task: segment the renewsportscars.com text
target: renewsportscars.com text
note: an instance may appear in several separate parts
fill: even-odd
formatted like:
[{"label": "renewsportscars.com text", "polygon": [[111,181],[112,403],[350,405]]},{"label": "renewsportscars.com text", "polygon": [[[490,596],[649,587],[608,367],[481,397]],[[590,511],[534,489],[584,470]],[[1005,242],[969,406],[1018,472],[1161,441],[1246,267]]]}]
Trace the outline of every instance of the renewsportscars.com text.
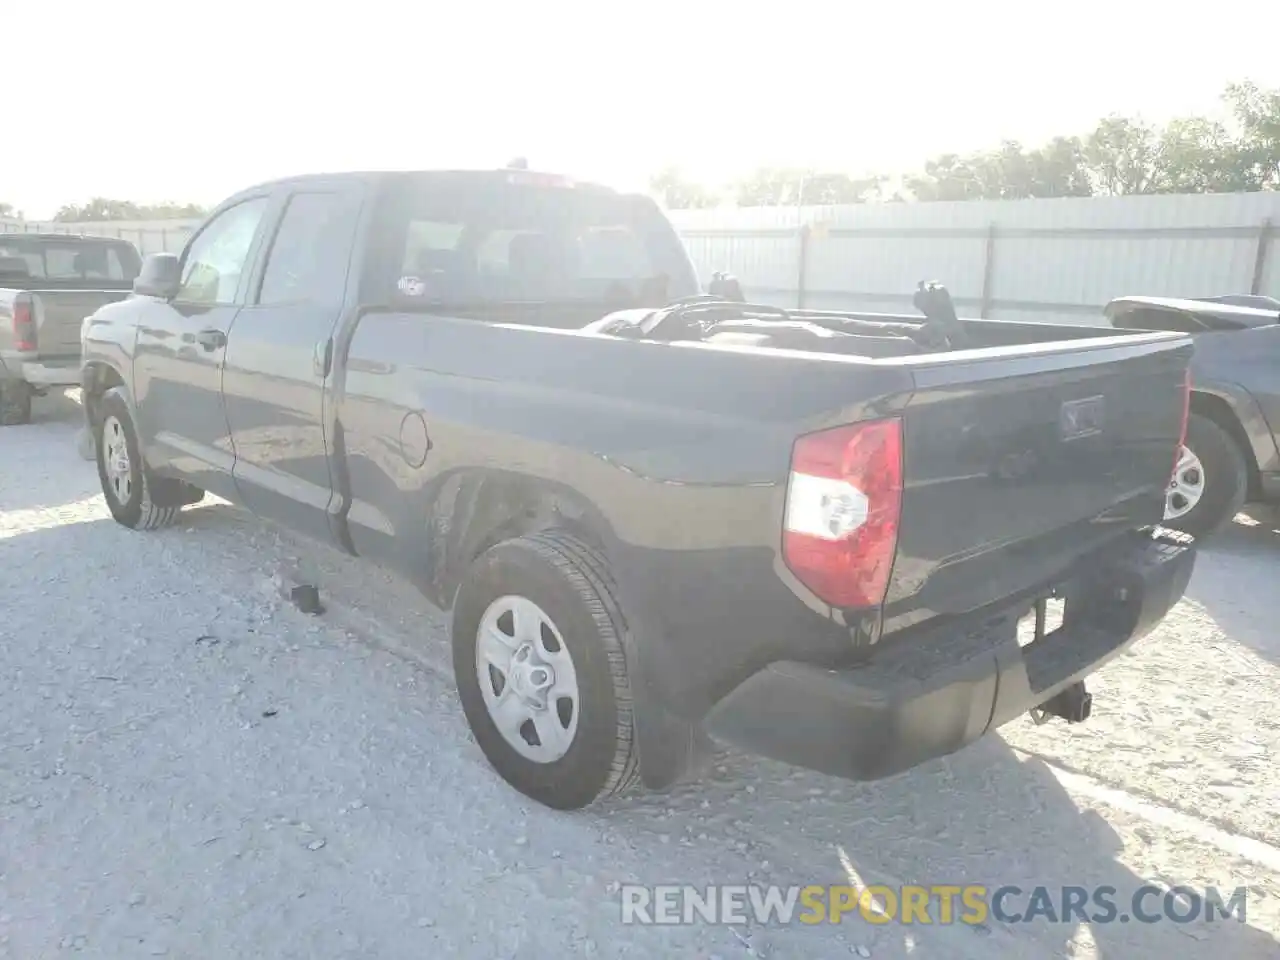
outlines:
[{"label": "renewsportscars.com text", "polygon": [[622,923],[665,925],[702,923],[721,924],[816,924],[861,921],[874,924],[979,925],[1037,923],[1209,923],[1227,920],[1246,922],[1247,889],[1240,886],[1225,893],[1215,888],[1142,886],[1127,895],[1110,886],[999,886],[938,884],[894,887],[721,885],[699,887],[689,885],[621,886]]}]

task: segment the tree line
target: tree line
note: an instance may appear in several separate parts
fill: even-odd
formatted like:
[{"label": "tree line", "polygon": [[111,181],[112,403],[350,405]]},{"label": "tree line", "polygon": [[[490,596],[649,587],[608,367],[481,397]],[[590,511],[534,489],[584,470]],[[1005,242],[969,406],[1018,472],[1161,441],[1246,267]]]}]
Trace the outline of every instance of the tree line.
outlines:
[{"label": "tree line", "polygon": [[[1227,122],[1189,115],[1158,126],[1133,117],[1109,115],[1083,136],[1060,136],[1031,149],[1009,140],[994,148],[967,154],[945,153],[926,161],[921,170],[902,176],[784,168],[763,168],[737,183],[716,189],[686,177],[678,166],[669,167],[651,178],[651,191],[671,209],[723,206],[833,205],[885,201],[926,201],[1076,197],[1142,194],[1255,192],[1280,189],[1280,89],[1266,89],[1248,81],[1229,85],[1221,95],[1230,115]],[[65,204],[53,217],[57,222],[187,219],[204,217],[208,209],[195,204],[143,204],[97,197],[84,204]],[[0,217],[22,217],[10,204],[0,202]]]},{"label": "tree line", "polygon": [[[89,222],[123,220],[127,221],[147,220],[197,219],[206,215],[209,208],[193,203],[181,204],[169,202],[156,204],[146,204],[96,197],[83,204],[69,204],[61,206],[52,219],[57,222]],[[22,219],[23,213],[15,209],[12,204],[0,202],[0,217]]]},{"label": "tree line", "polygon": [[1013,140],[994,148],[967,154],[945,153],[924,162],[923,169],[903,176],[878,175],[855,176],[843,172],[781,168],[763,168],[741,181],[718,190],[687,178],[678,167],[668,167],[651,179],[651,190],[671,208],[702,208],[720,206],[834,205],[884,201],[930,201],[1104,196],[1145,194],[1254,192],[1280,189],[1280,89],[1265,89],[1252,82],[1230,84],[1221,95],[1231,117],[1227,123],[1193,115],[1157,125],[1116,114],[1102,119],[1084,136],[1058,136],[1040,147],[1028,148]]}]

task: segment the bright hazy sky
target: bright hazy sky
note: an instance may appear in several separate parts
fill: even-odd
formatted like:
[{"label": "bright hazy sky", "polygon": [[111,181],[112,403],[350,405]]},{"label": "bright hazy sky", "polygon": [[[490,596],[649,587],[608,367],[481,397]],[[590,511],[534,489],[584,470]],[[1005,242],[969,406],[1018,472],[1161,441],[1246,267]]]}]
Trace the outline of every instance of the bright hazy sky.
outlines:
[{"label": "bright hazy sky", "polygon": [[1214,113],[1222,86],[1240,78],[1280,87],[1280,1],[1232,0],[1216,5],[1084,0],[1049,3],[787,0],[779,3],[648,0],[626,3],[531,0],[307,3],[297,0],[0,2],[5,90],[0,118],[0,198],[37,218],[95,195],[124,199],[213,202],[242,187],[276,176],[318,170],[498,166],[524,154],[533,166],[632,188],[669,162],[715,183],[767,164],[813,165],[852,172],[910,170],[938,151],[978,149],[1010,137],[1032,145],[1060,132],[1082,132],[1106,112],[1138,113],[1155,121],[1186,112]]}]

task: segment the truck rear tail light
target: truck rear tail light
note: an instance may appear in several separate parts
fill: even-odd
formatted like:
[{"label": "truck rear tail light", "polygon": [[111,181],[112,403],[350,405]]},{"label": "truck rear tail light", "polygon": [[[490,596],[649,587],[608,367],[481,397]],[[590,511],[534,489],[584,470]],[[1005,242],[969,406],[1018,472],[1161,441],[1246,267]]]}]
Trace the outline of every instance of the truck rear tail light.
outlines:
[{"label": "truck rear tail light", "polygon": [[38,350],[37,334],[32,301],[29,294],[18,294],[12,306],[12,332],[16,350],[26,352]]},{"label": "truck rear tail light", "polygon": [[895,418],[838,427],[799,438],[793,449],[784,521],[783,555],[788,568],[813,594],[834,607],[878,607],[884,600],[897,547],[903,478],[901,421]]}]

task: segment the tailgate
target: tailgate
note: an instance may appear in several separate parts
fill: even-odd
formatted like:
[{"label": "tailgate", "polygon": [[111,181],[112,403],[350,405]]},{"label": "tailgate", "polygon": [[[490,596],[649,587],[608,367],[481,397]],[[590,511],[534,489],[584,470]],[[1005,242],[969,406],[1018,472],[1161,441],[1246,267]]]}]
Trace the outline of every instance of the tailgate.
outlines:
[{"label": "tailgate", "polygon": [[963,613],[1052,582],[1080,555],[1125,531],[1160,521],[1182,422],[1184,381],[1192,350],[1190,338],[1160,334],[985,351],[980,359],[965,360],[962,353],[916,369],[916,389],[903,413],[904,484],[898,550],[884,613],[886,633],[932,616]]},{"label": "tailgate", "polygon": [[80,333],[83,319],[108,303],[124,299],[130,294],[128,290],[37,290],[32,292],[37,331],[39,354],[42,359],[78,358],[80,354]]}]

